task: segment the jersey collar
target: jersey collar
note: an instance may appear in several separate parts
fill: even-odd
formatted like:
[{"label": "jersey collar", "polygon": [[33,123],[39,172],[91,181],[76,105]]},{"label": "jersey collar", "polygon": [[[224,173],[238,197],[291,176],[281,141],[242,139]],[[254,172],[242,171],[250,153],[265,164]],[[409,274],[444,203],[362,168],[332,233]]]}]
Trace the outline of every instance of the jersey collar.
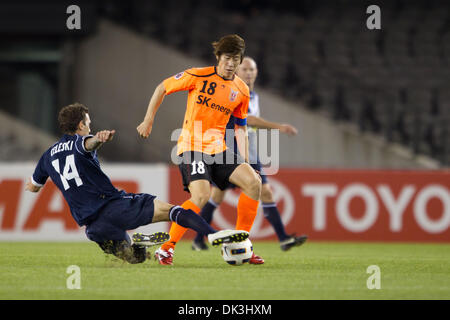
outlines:
[{"label": "jersey collar", "polygon": [[225,81],[233,81],[235,77],[235,74],[233,74],[233,78],[231,79],[226,79],[219,75],[217,72],[216,66],[214,66],[214,68],[215,74]]}]

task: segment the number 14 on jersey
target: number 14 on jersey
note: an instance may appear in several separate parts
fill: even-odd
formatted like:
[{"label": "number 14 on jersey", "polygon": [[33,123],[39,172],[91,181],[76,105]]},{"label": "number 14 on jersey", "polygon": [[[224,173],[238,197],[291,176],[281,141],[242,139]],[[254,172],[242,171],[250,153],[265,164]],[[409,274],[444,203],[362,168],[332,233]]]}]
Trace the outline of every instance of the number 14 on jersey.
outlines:
[{"label": "number 14 on jersey", "polygon": [[75,163],[74,156],[73,154],[67,156],[66,159],[63,171],[61,174],[60,168],[59,159],[52,160],[52,164],[57,173],[60,175],[61,181],[65,190],[69,189],[70,187],[68,181],[74,179],[76,183],[77,187],[78,187],[84,184],[79,176]]}]

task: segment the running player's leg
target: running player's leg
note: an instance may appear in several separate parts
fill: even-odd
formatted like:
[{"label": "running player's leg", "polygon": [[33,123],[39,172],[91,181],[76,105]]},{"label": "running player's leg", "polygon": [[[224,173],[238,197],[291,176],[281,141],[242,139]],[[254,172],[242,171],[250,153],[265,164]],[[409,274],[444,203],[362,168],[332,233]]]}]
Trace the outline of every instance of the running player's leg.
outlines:
[{"label": "running player's leg", "polygon": [[284,226],[282,222],[281,217],[276,204],[273,197],[272,189],[268,181],[266,176],[263,172],[262,166],[258,158],[257,163],[250,165],[260,173],[261,178],[262,182],[261,199],[263,210],[264,216],[272,226],[275,231],[280,242],[286,240],[290,238],[290,236],[286,234]]},{"label": "running player's leg", "polygon": [[[210,195],[210,181],[202,179],[200,180],[196,180],[191,182],[188,187],[191,194],[191,198],[184,202],[181,206],[184,210],[191,210],[197,214],[200,214],[201,209],[205,204],[208,200]],[[161,248],[167,251],[170,249],[174,250],[176,244],[182,237],[187,230],[188,229],[184,227],[177,223],[172,223],[169,234],[171,238],[170,241],[166,242]]]},{"label": "running player's leg", "polygon": [[[200,214],[201,208],[205,205],[209,198],[210,194],[210,169],[204,160],[204,154],[197,152],[185,152],[178,157],[181,161],[179,167],[185,191],[190,192],[191,197],[181,205],[184,209],[193,211],[198,214]],[[161,248],[166,251],[170,249],[173,251],[176,244],[182,237],[186,231],[186,229],[179,225],[172,223],[170,230],[171,241],[164,244]]]},{"label": "running player's leg", "polygon": [[[211,186],[211,196],[207,203],[204,206],[201,211],[200,215],[207,223],[211,224],[213,216],[215,210],[222,202],[224,197],[225,191],[220,190],[217,186]],[[193,250],[205,250],[208,248],[204,242],[204,234],[198,233],[194,239],[192,246]]]},{"label": "running player's leg", "polygon": [[238,201],[236,229],[248,231],[249,233],[255,219],[259,203],[261,188],[261,178],[251,166],[242,159],[242,157],[227,149],[226,151],[215,156],[216,163],[211,167],[211,176],[213,181],[221,190],[225,190],[231,183],[241,188],[241,194]]},{"label": "running player's leg", "polygon": [[[185,231],[190,228],[202,234],[208,235],[209,242],[214,246],[216,246],[224,242],[236,242],[243,241],[248,238],[249,233],[241,230],[229,230],[217,231],[210,226],[202,217],[190,209],[185,209],[180,206],[175,206],[156,200],[154,202],[154,217],[152,222],[168,221],[172,221],[170,236],[177,237],[169,242],[164,243],[155,253],[155,257],[161,265],[172,265],[173,261],[174,247],[181,238]],[[169,246],[165,245],[168,243],[172,244]]]},{"label": "running player's leg", "polygon": [[242,191],[238,201],[236,230],[244,230],[249,232],[252,226],[257,213],[261,190],[261,178],[249,164],[243,163],[238,166],[232,173],[229,178],[230,182],[240,187]]},{"label": "running player's leg", "polygon": [[[238,201],[236,229],[245,230],[249,232],[253,225],[257,212],[261,189],[261,178],[249,164],[245,163],[238,166],[230,176],[229,181],[240,187],[242,191]],[[250,264],[263,264],[265,260],[253,253],[249,261]]]},{"label": "running player's leg", "polygon": [[211,190],[211,197],[202,209],[201,212],[201,216],[209,223],[211,223],[215,209],[222,203],[225,193],[226,192],[221,190],[217,187],[212,185]]},{"label": "running player's leg", "polygon": [[[241,188],[242,192],[239,198],[237,209],[237,216],[236,229],[250,232],[256,216],[259,203],[261,188],[261,178],[251,166],[243,161],[242,157],[230,151],[227,150],[223,153],[215,156],[216,160],[226,159],[226,162],[217,162],[212,168],[212,175],[214,183],[222,190],[226,189],[230,182],[235,185]],[[261,264],[265,261],[260,257],[253,254],[248,263],[255,264]]]},{"label": "running player's leg", "polygon": [[305,235],[295,236],[297,235],[288,235],[283,224],[278,208],[274,200],[273,194],[271,186],[267,180],[267,177],[262,173],[261,166],[258,161],[258,165],[252,165],[252,167],[261,172],[262,184],[261,199],[263,210],[264,216],[272,226],[275,231],[280,242],[280,246],[283,251],[287,251],[293,247],[302,245],[309,238]]},{"label": "running player's leg", "polygon": [[272,190],[270,184],[266,182],[266,183],[262,184],[261,196],[261,200],[263,209],[264,216],[272,226],[275,231],[280,242],[285,240],[289,238],[289,235],[286,234],[284,226],[282,222],[281,217],[276,204],[274,201],[273,196]]}]

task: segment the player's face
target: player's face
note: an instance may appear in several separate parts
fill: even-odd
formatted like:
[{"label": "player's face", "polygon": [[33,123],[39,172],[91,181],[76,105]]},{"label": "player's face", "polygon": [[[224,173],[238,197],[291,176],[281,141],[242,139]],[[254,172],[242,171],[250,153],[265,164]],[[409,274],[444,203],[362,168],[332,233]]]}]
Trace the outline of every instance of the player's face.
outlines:
[{"label": "player's face", "polygon": [[241,57],[240,54],[236,55],[227,54],[223,54],[218,57],[218,62],[217,71],[220,76],[226,79],[232,79],[241,61]]},{"label": "player's face", "polygon": [[85,136],[83,135],[88,135],[90,132],[90,127],[91,121],[89,116],[86,112],[85,119],[84,123],[82,122],[81,121],[79,127],[80,135]]},{"label": "player's face", "polygon": [[244,59],[242,63],[239,67],[236,74],[251,88],[253,88],[257,75],[257,68],[256,64],[253,59],[245,58]]}]

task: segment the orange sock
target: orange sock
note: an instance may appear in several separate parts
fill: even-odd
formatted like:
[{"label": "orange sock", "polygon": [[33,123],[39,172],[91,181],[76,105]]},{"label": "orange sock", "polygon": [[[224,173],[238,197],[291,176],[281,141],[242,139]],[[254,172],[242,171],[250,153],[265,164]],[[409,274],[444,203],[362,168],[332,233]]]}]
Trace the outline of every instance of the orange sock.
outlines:
[{"label": "orange sock", "polygon": [[236,230],[242,230],[250,232],[252,226],[256,216],[259,203],[259,201],[251,198],[242,192],[239,198],[237,209],[237,215]]},{"label": "orange sock", "polygon": [[[179,225],[174,222],[172,222],[171,227],[169,232],[170,236],[170,241],[167,242],[162,245],[161,248],[166,251],[171,248],[174,249],[174,248],[176,244],[182,237],[187,230],[187,228],[185,228]],[[201,209],[195,205],[192,201],[188,200],[181,205],[181,207],[187,210],[191,210],[198,214],[200,213]]]}]

